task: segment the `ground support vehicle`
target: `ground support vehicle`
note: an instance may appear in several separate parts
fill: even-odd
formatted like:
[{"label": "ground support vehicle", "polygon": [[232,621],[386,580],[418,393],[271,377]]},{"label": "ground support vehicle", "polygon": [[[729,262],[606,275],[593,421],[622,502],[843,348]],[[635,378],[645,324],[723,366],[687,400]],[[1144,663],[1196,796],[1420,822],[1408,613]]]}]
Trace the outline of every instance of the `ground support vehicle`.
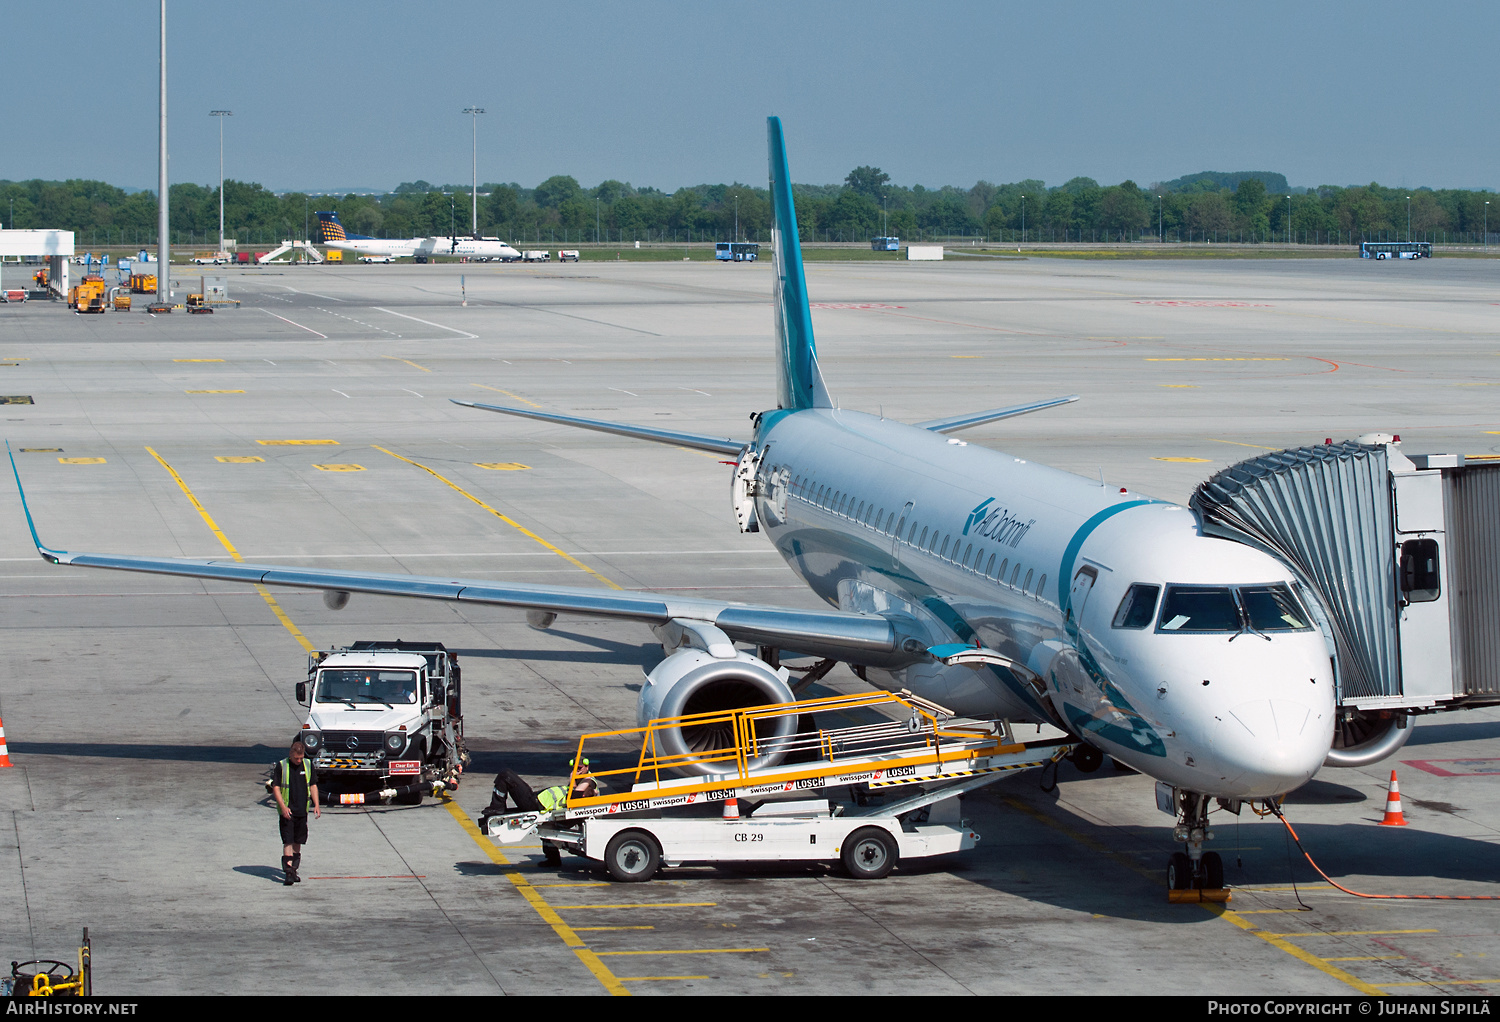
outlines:
[{"label": "ground support vehicle", "polygon": [[550,261],[550,252],[543,250],[525,250],[522,254],[523,261],[528,262],[546,262]]},{"label": "ground support vehicle", "polygon": [[566,262],[570,261],[574,262],[578,262],[580,258],[580,254],[578,250],[559,250],[559,262]]},{"label": "ground support vehicle", "polygon": [[[600,862],[614,879],[626,882],[648,881],[662,866],[739,861],[836,862],[857,879],[883,878],[902,860],[954,853],[974,847],[980,838],[960,816],[957,796],[1018,772],[1060,760],[1074,747],[1068,740],[1016,743],[1006,722],[956,720],[944,709],[912,695],[883,692],[654,720],[643,728],[582,736],[566,791],[574,794],[590,781],[619,784],[625,790],[595,795],[570,794],[557,810],[496,815],[485,822],[487,833],[502,846],[537,836],[545,844]],[[786,738],[777,718],[809,721],[821,714],[845,714],[869,708],[904,718],[829,730],[805,729]],[[589,773],[586,759],[590,745],[616,744],[623,738],[640,738],[641,752],[634,767]],[[677,728],[697,735],[733,734],[733,741],[702,752],[663,754],[662,734]]]},{"label": "ground support vehicle", "polygon": [[156,274],[132,273],[129,279],[129,288],[132,293],[156,293],[158,283]]},{"label": "ground support vehicle", "polygon": [[103,314],[106,306],[106,285],[102,277],[95,275],[87,275],[81,282],[70,289],[68,305],[80,313]]},{"label": "ground support vehicle", "polygon": [[348,647],[309,653],[307,680],[297,684],[297,699],[311,711],[300,732],[308,753],[318,770],[324,804],[362,804],[371,800],[420,802],[423,795],[455,788],[469,760],[462,734],[461,672],[457,657],[440,643],[364,639]]}]

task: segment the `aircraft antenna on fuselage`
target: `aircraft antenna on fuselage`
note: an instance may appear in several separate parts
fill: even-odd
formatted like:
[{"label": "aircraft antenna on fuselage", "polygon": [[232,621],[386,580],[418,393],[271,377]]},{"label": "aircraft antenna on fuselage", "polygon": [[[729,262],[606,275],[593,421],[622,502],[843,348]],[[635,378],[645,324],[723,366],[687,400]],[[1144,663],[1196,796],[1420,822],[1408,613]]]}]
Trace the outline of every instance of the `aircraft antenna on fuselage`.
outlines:
[{"label": "aircraft antenna on fuselage", "polygon": [[768,148],[770,187],[773,209],[772,245],[775,280],[775,316],[778,383],[778,407],[790,410],[832,406],[818,366],[784,139],[779,117],[768,117]]}]

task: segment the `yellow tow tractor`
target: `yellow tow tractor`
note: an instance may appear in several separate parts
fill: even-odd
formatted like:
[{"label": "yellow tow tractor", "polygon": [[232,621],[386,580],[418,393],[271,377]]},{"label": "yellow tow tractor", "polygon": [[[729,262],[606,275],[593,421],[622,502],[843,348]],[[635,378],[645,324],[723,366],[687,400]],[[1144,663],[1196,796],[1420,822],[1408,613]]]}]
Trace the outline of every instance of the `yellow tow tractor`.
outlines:
[{"label": "yellow tow tractor", "polygon": [[80,283],[70,288],[68,305],[78,313],[102,314],[105,310],[106,302],[105,298],[106,286],[102,277],[95,275],[89,275],[84,277]]},{"label": "yellow tow tractor", "polygon": [[129,279],[129,290],[134,293],[155,293],[157,289],[157,278],[155,274],[138,274],[132,273]]},{"label": "yellow tow tractor", "polygon": [[91,970],[91,943],[87,928],[84,928],[76,968],[72,964],[54,960],[34,960],[12,963],[11,975],[0,981],[0,996],[23,997],[88,997],[93,996]]}]

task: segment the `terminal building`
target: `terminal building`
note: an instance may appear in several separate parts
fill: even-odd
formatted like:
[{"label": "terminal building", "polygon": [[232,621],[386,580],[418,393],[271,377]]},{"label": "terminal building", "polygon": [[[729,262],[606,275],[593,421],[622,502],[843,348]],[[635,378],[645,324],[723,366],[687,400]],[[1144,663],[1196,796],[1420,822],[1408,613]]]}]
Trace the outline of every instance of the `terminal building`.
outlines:
[{"label": "terminal building", "polygon": [[[0,230],[0,293],[27,286],[31,271],[27,271],[27,280],[7,280],[6,262],[46,266],[48,289],[58,297],[66,297],[69,289],[68,269],[75,252],[75,235],[73,231],[50,230],[13,230]],[[10,273],[20,272],[14,269]]]}]

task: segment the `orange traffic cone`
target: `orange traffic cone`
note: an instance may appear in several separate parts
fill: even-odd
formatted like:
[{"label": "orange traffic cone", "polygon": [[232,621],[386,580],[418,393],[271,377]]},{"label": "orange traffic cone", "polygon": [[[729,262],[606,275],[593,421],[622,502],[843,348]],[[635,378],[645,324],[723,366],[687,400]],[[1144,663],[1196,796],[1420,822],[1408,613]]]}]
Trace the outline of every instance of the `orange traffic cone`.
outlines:
[{"label": "orange traffic cone", "polygon": [[1384,816],[1379,825],[1388,826],[1406,826],[1407,822],[1404,818],[1400,797],[1396,772],[1393,768],[1391,775]]},{"label": "orange traffic cone", "polygon": [[0,768],[7,768],[13,766],[8,756],[8,748],[4,734],[3,720],[0,720]]},{"label": "orange traffic cone", "polygon": [[737,798],[731,797],[725,803],[722,818],[728,820],[732,819],[737,820],[741,818],[738,807]]}]

